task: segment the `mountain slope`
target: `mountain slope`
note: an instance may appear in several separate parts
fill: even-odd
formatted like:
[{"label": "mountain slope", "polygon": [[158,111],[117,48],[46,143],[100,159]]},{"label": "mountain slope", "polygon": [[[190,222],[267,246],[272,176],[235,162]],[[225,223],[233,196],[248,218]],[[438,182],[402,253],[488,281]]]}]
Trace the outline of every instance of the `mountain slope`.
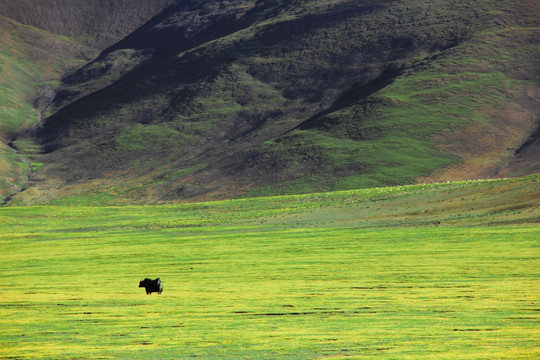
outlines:
[{"label": "mountain slope", "polygon": [[170,4],[172,0],[163,0],[153,1],[151,5],[144,1],[87,1],[83,2],[70,0],[54,1],[21,0],[13,1],[0,1],[0,200],[16,193],[25,186],[29,175],[31,162],[22,155],[23,150],[36,152],[36,146],[25,141],[14,144],[14,138],[27,131],[40,121],[53,97],[61,77],[79,67],[91,59],[107,46],[114,43],[129,33]]},{"label": "mountain slope", "polygon": [[15,137],[31,128],[40,120],[42,111],[51,100],[54,94],[54,90],[58,85],[58,78],[71,67],[76,66],[76,57],[83,57],[86,52],[86,48],[77,45],[67,39],[21,24],[0,16],[0,200],[6,194],[14,193],[22,186],[29,171],[27,161],[10,146]]},{"label": "mountain slope", "polygon": [[[253,194],[290,193],[416,182],[421,178],[494,176],[510,171],[513,154],[534,145],[538,113],[538,67],[535,63],[538,52],[538,5],[533,2],[437,1],[426,4],[413,1],[236,1],[222,2],[180,1],[104,52],[98,58],[64,79],[62,86],[38,135],[45,153],[39,160],[45,164],[35,175],[40,182],[19,197],[20,201],[48,201],[58,196],[93,199],[98,202],[132,201],[155,202]],[[533,154],[512,171],[526,173],[535,168],[538,160]]]},{"label": "mountain slope", "polygon": [[61,35],[76,39],[82,43],[100,49],[113,44],[134,30],[168,6],[172,4],[175,0],[154,0],[150,2],[145,0],[87,0],[83,1],[73,0],[5,0],[0,3],[0,14],[19,23],[43,30],[52,34]]}]

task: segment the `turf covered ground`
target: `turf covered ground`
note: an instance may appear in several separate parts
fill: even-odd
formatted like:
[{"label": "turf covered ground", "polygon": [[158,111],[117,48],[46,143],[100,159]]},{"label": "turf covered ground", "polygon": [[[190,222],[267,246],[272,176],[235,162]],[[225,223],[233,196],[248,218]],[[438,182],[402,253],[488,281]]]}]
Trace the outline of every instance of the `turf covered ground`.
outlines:
[{"label": "turf covered ground", "polygon": [[[330,359],[532,359],[540,357],[538,270],[540,227],[538,175],[520,179],[388,188],[305,195],[163,206],[87,207],[16,207],[0,208],[0,359]],[[164,293],[148,295],[137,285],[144,277],[160,277],[164,283]]]}]

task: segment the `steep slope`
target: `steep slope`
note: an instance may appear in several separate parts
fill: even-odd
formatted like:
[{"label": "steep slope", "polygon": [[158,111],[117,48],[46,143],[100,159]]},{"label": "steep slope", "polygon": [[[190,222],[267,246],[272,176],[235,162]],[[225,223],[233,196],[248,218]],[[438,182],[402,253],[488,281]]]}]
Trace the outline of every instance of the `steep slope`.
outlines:
[{"label": "steep slope", "polygon": [[25,132],[40,121],[59,84],[59,79],[65,74],[81,66],[95,56],[107,46],[116,42],[168,6],[172,0],[160,0],[149,3],[145,1],[78,1],[9,0],[0,2],[0,200],[17,192],[24,187],[30,172],[30,162],[20,152],[36,152],[35,147],[26,141],[14,143],[14,138]]},{"label": "steep slope", "polygon": [[17,22],[44,30],[50,33],[65,36],[76,39],[85,44],[100,49],[113,44],[134,30],[174,2],[174,0],[87,0],[83,1],[75,0],[5,0],[0,3],[0,14]]},{"label": "steep slope", "polygon": [[251,194],[288,193],[416,182],[420,178],[494,176],[503,171],[512,156],[534,132],[538,113],[537,102],[538,6],[535,2],[435,1],[428,4],[412,1],[223,1],[192,1],[180,1],[104,52],[97,59],[64,79],[49,116],[38,134],[45,151],[37,178],[44,180],[18,199],[22,201],[47,201],[57,196],[93,199],[98,202],[132,201],[157,202],[189,198],[224,197]]},{"label": "steep slope", "polygon": [[87,52],[87,48],[79,46],[67,39],[21,24],[0,16],[0,202],[3,197],[19,190],[24,182],[29,171],[28,162],[12,148],[12,141],[17,135],[26,131],[39,121],[45,107],[51,101],[60,76],[71,67],[77,66],[76,57],[84,57]]}]

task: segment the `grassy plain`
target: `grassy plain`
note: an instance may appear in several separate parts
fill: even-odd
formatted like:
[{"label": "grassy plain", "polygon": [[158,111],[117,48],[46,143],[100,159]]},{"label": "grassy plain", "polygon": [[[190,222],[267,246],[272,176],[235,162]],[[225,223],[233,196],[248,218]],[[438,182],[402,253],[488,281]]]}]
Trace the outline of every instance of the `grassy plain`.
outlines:
[{"label": "grassy plain", "polygon": [[[519,179],[397,187],[289,196],[158,206],[90,207],[75,206],[9,207],[0,208],[0,359],[325,359],[532,359],[540,356],[538,277],[540,200],[538,175]],[[148,295],[136,286],[143,277],[159,277],[164,281],[164,293]]]}]

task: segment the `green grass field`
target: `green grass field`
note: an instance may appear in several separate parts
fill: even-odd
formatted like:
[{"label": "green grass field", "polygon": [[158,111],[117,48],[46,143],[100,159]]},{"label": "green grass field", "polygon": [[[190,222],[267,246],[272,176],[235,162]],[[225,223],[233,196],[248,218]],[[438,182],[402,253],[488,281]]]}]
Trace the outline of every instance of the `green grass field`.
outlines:
[{"label": "green grass field", "polygon": [[[540,228],[539,175],[517,179],[397,187],[290,196],[159,206],[87,207],[80,206],[0,207],[0,359],[11,359],[374,359],[537,359],[540,355],[538,269]],[[140,279],[160,276],[164,283],[164,293],[148,295],[137,285]]]}]

